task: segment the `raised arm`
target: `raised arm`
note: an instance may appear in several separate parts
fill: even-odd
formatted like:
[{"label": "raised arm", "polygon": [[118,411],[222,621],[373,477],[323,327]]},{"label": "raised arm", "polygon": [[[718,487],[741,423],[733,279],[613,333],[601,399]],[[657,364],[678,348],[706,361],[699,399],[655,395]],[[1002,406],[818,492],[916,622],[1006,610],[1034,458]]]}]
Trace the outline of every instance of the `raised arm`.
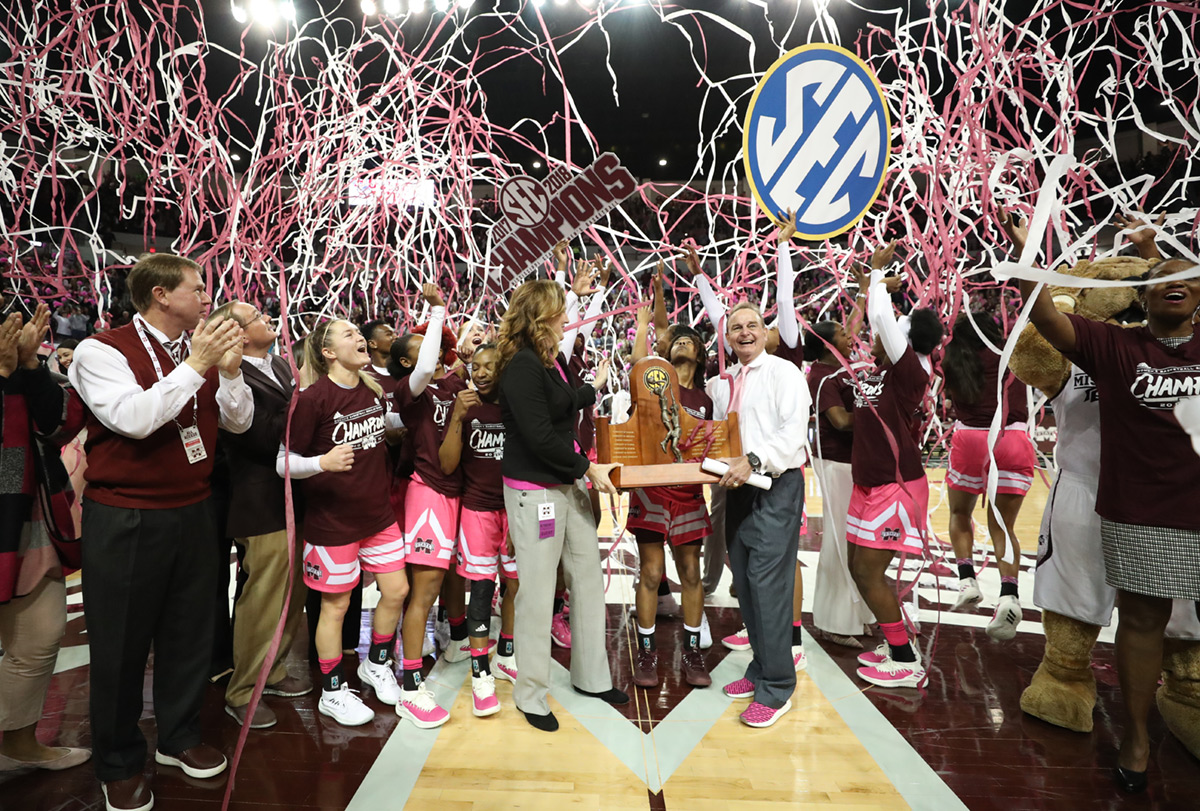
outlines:
[{"label": "raised arm", "polygon": [[790,250],[790,240],[796,231],[795,215],[789,211],[785,223],[779,231],[777,257],[777,298],[778,320],[777,327],[780,339],[789,349],[793,349],[799,344],[799,325],[795,310],[794,299],[795,272],[792,265]]},{"label": "raised arm", "polygon": [[[1030,321],[1046,340],[1056,349],[1064,353],[1074,351],[1076,344],[1076,337],[1074,327],[1070,320],[1054,306],[1052,297],[1043,285],[1025,280],[1018,280],[1022,296],[1027,302],[1031,296],[1036,296],[1030,314]],[[1028,234],[1026,223],[1021,219],[1010,214],[1000,206],[998,217],[1001,226],[1012,242],[1018,254],[1023,254],[1026,246]]]},{"label": "raised arm", "polygon": [[700,261],[694,247],[688,246],[685,250],[684,259],[686,267],[692,275],[705,310],[714,327],[714,331],[719,335],[723,351],[728,353],[732,350],[725,337],[723,326],[727,310],[717,297],[708,280],[701,270]]},{"label": "raised arm", "polygon": [[872,269],[869,285],[868,301],[866,306],[868,319],[873,333],[880,338],[886,355],[893,364],[898,362],[908,348],[907,339],[898,323],[890,296],[884,283],[881,269]]},{"label": "raised arm", "polygon": [[[1132,215],[1117,215],[1114,219],[1114,224],[1123,230],[1130,230],[1129,242],[1135,246],[1141,258],[1147,260],[1161,259],[1163,258],[1157,247],[1155,239],[1155,232],[1146,220],[1131,214]],[[1165,222],[1165,212],[1154,221],[1154,226],[1160,226]]]},{"label": "raised arm", "polygon": [[[595,268],[585,260],[578,260],[576,264],[576,271],[570,288],[567,292],[566,310],[567,314],[567,324],[575,323],[581,320],[578,305],[581,298],[586,295],[595,293],[597,289],[592,285],[596,272]],[[565,331],[559,349],[561,354],[565,355],[569,361],[579,331],[578,327]]]},{"label": "raised arm", "polygon": [[436,285],[427,283],[423,285],[422,296],[431,306],[430,317],[425,335],[420,348],[415,366],[406,379],[413,397],[421,395],[436,373],[440,351],[445,313],[445,301]]},{"label": "raised arm", "polygon": [[643,305],[636,311],[637,330],[635,336],[631,356],[632,362],[634,363],[648,356],[648,349],[647,345],[649,325],[652,317],[651,306]]}]

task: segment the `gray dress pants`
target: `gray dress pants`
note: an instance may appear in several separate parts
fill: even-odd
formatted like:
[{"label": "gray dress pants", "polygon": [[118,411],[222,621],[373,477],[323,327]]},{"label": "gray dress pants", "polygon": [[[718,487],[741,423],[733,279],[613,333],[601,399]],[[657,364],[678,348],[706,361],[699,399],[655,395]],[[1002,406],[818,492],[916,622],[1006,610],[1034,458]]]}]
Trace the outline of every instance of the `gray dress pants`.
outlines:
[{"label": "gray dress pants", "polygon": [[775,479],[771,489],[764,491],[748,485],[726,491],[726,535],[733,578],[753,654],[745,675],[755,686],[755,701],[772,708],[781,708],[791,697],[797,682],[791,648],[795,568],[805,492],[803,467],[785,471]]},{"label": "gray dress pants", "polygon": [[504,485],[505,504],[520,578],[520,588],[516,596],[514,633],[518,678],[513,692],[514,702],[522,712],[544,715],[550,711],[548,699],[551,663],[551,626],[557,567],[561,559],[571,602],[571,681],[575,687],[590,692],[604,692],[613,687],[606,646],[605,597],[596,525],[583,479],[572,484],[543,489],[520,490]]}]

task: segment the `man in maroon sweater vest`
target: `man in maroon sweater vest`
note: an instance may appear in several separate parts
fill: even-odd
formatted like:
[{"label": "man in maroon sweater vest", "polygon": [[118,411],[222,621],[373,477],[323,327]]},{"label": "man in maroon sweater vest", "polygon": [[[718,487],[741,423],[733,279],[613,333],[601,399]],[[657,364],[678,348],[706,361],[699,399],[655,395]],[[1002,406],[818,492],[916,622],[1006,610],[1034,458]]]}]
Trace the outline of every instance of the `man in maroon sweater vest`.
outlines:
[{"label": "man in maroon sweater vest", "polygon": [[88,465],[83,505],[84,605],[90,652],[90,706],[94,764],[110,811],[150,811],[154,797],[143,776],[148,745],[139,728],[145,667],[151,646],[155,650],[154,705],[158,734],[156,762],[179,767],[190,777],[213,777],[226,769],[226,757],[200,740],[199,715],[207,680],[213,625],[212,596],[217,584],[217,562],[210,549],[215,527],[210,495],[210,480],[218,426],[234,433],[245,432],[253,419],[253,398],[240,372],[242,329],[233,319],[200,322],[211,304],[198,265],[182,257],[151,253],[140,258],[126,280],[137,314],[131,324],[86,339],[78,345],[68,377],[88,409]]}]

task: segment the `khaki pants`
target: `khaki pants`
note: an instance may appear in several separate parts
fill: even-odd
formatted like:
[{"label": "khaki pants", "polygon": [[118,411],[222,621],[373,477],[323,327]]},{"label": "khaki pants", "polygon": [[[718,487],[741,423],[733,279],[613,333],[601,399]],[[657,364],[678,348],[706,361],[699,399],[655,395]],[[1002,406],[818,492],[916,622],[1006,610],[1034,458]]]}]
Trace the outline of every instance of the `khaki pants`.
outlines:
[{"label": "khaki pants", "polygon": [[242,707],[249,703],[256,680],[263,665],[282,611],[290,578],[292,589],[287,616],[278,650],[266,683],[275,684],[287,677],[286,658],[296,635],[305,604],[307,590],[302,577],[302,553],[297,547],[290,573],[286,530],[264,535],[236,539],[246,549],[242,565],[246,580],[236,606],[237,620],[234,624],[233,641],[234,670],[226,691],[226,703],[233,707]]},{"label": "khaki pants", "polygon": [[44,577],[28,595],[16,598],[0,606],[0,642],[6,652],[0,662],[0,731],[21,729],[36,723],[41,717],[47,691],[53,672],[66,623],[66,588],[63,580]]},{"label": "khaki pants", "polygon": [[[613,687],[607,656],[604,588],[596,527],[586,489],[581,479],[574,484],[534,490],[517,490],[504,485],[505,501],[521,584],[516,597],[514,631],[518,677],[513,693],[514,703],[523,712],[543,715],[549,712],[548,698],[551,663],[551,626],[557,569],[560,558],[571,601],[570,623],[572,632],[571,681],[575,687],[590,692],[605,692]],[[553,504],[554,518],[543,527],[538,517],[541,504]]]}]

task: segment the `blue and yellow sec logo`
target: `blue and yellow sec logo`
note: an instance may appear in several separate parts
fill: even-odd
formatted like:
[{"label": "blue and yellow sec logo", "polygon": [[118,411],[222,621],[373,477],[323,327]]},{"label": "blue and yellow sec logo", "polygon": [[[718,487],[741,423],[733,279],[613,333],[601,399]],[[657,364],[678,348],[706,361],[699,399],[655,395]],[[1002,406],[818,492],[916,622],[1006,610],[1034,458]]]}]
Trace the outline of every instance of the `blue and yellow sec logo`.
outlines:
[{"label": "blue and yellow sec logo", "polygon": [[790,51],[770,68],[754,92],[744,126],[743,151],[746,174],[757,202],[773,220],[787,210],[797,213],[799,237],[812,240],[829,238],[849,229],[862,218],[878,196],[888,167],[890,119],[883,93],[873,72],[851,52],[836,46],[815,43]]}]

